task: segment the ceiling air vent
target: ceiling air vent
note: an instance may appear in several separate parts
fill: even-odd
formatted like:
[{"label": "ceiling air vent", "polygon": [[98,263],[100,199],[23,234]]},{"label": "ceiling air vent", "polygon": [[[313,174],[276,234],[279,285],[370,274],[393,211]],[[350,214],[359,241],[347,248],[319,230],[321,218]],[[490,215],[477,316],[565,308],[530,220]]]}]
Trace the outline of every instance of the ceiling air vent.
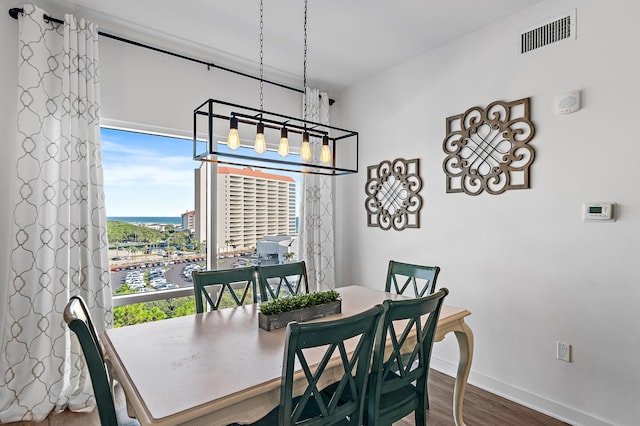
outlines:
[{"label": "ceiling air vent", "polygon": [[519,53],[521,54],[565,40],[575,40],[576,36],[576,11],[574,8],[569,14],[555,19],[540,26],[532,28],[521,33],[519,39]]}]

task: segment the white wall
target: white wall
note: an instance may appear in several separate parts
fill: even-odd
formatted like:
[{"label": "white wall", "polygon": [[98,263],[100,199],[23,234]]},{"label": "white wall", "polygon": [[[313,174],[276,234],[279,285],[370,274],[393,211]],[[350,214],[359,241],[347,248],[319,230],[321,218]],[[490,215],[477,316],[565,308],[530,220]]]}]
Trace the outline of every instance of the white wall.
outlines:
[{"label": "white wall", "polygon": [[[192,111],[210,97],[255,108],[259,108],[259,82],[216,69],[207,70],[206,66],[126,44],[115,40],[100,37],[100,48],[102,119],[106,124],[127,126],[128,123],[134,123],[136,128],[143,128],[180,135],[192,136]],[[265,83],[264,88],[264,110],[299,116],[302,102],[300,93],[281,89]],[[253,74],[258,75],[257,68]]]},{"label": "white wall", "polygon": [[[578,425],[637,425],[640,418],[640,369],[636,363],[640,349],[640,321],[635,313],[640,300],[636,262],[640,253],[640,193],[638,189],[640,146],[637,133],[640,63],[637,58],[640,40],[635,18],[640,14],[640,3],[628,1],[550,0],[356,84],[339,95],[340,124],[360,131],[360,174],[338,178],[337,205],[338,282],[382,288],[388,259],[441,266],[439,285],[449,287],[448,304],[467,307],[473,314],[467,319],[475,334],[476,344],[470,382]],[[445,118],[497,100],[510,101],[530,96],[536,133],[531,143],[537,152],[531,171],[531,189],[508,191],[500,195],[445,194],[442,142],[445,135]],[[364,206],[366,166],[397,158],[420,158],[424,202],[420,229],[398,232],[367,228]],[[518,57],[516,53],[517,33],[567,13],[577,7],[578,39]],[[617,201],[620,213],[616,223],[586,223],[581,220],[581,204],[585,201]],[[551,111],[554,95],[577,89],[582,90],[584,108],[573,115],[557,116]],[[458,355],[454,337],[436,345],[434,366],[452,374]],[[556,340],[573,344],[573,363],[555,360]]]}]

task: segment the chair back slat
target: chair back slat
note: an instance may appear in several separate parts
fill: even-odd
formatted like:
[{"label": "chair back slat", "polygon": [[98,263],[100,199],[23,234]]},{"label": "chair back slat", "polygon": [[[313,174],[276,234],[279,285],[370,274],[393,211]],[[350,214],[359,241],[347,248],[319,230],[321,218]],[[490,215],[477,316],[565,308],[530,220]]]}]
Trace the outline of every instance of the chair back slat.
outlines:
[{"label": "chair back slat", "polygon": [[266,301],[270,299],[277,299],[291,295],[308,294],[309,292],[308,280],[305,261],[276,265],[258,266],[257,271],[260,289],[261,300]]},{"label": "chair back slat", "polygon": [[440,268],[437,266],[426,266],[404,263],[391,260],[389,263],[385,291],[400,294],[404,294],[411,288],[413,297],[423,297],[433,293],[436,287],[436,283]]},{"label": "chair back slat", "polygon": [[[223,297],[228,293],[231,303],[236,306],[240,306],[250,302],[254,304],[258,302],[256,271],[255,267],[245,267],[236,269],[205,271],[194,271],[192,274],[197,313],[205,312],[207,306],[211,310],[217,310],[223,301]],[[213,299],[210,294],[213,290],[217,290],[217,296]]]}]

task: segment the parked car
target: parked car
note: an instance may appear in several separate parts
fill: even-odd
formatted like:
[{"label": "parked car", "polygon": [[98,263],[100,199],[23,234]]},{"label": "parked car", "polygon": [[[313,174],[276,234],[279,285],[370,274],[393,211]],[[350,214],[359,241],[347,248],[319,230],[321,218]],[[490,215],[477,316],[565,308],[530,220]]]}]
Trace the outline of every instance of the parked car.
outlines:
[{"label": "parked car", "polygon": [[176,284],[172,283],[164,283],[154,288],[157,290],[162,290],[179,288],[180,287]]},{"label": "parked car", "polygon": [[170,283],[167,283],[166,279],[163,279],[159,280],[155,280],[151,282],[150,281],[150,285],[155,289],[159,289],[157,288],[164,286]]}]

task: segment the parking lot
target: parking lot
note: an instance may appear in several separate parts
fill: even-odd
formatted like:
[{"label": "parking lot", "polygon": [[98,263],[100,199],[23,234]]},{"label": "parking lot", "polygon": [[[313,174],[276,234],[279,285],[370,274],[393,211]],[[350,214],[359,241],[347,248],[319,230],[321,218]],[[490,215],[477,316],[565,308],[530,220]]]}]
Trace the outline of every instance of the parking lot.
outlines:
[{"label": "parking lot", "polygon": [[[160,269],[164,271],[164,277],[167,283],[175,284],[179,287],[192,287],[192,281],[184,276],[183,271],[186,266],[191,265],[200,265],[203,270],[206,266],[206,262],[205,258],[195,258],[193,259],[175,259],[168,261],[155,261],[131,265],[123,265],[112,267],[111,276],[111,285],[114,292],[124,283],[128,272],[133,271],[140,271],[142,276],[146,273]],[[250,252],[246,254],[219,256],[218,261],[218,269],[229,269],[247,266],[254,266],[260,264],[270,264],[274,262],[259,258]],[[147,286],[145,291],[154,291],[151,287]]]},{"label": "parking lot", "polygon": [[[164,271],[164,277],[167,283],[171,283],[175,284],[179,287],[188,287],[192,285],[191,281],[186,279],[182,273],[185,266],[197,264],[204,266],[206,262],[202,260],[189,261],[177,259],[172,261],[153,262],[135,265],[131,265],[121,268],[113,268],[111,273],[111,283],[113,291],[117,291],[124,282],[128,272],[133,271],[140,271],[143,275],[151,271],[160,269]],[[121,269],[117,271],[113,269]]]}]

